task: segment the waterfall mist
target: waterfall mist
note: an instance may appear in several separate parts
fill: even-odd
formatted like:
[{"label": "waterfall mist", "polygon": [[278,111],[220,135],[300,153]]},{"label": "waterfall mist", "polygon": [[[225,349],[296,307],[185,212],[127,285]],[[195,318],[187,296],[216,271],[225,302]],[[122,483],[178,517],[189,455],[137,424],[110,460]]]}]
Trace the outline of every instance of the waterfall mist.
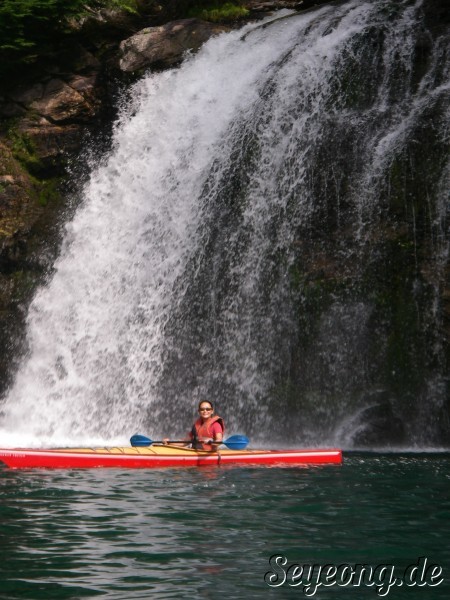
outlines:
[{"label": "waterfall mist", "polygon": [[125,107],[116,126],[112,151],[93,172],[76,215],[66,227],[65,241],[51,281],[37,293],[29,312],[27,329],[28,351],[2,406],[1,437],[35,443],[125,440],[138,430],[153,437],[188,430],[197,401],[205,397],[215,402],[231,432],[247,433],[254,441],[315,444],[428,446],[444,444],[449,431],[447,352],[442,296],[448,262],[447,201],[450,166],[448,159],[450,86],[447,36],[430,34],[423,21],[423,2],[357,1],[298,14],[282,14],[213,39],[176,69],[146,76],[132,88],[132,102]]}]

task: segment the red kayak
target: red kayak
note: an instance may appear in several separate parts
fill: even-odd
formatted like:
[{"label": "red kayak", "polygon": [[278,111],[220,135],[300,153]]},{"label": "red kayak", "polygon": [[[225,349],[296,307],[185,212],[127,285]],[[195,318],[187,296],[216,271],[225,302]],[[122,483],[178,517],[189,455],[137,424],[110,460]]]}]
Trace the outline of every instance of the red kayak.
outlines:
[{"label": "red kayak", "polygon": [[175,446],[155,444],[149,447],[109,447],[91,448],[17,449],[0,449],[0,461],[11,468],[55,468],[59,469],[92,468],[141,468],[188,467],[222,465],[270,465],[275,466],[298,465],[340,464],[342,460],[341,449],[267,450],[233,450],[227,449],[210,452]]}]

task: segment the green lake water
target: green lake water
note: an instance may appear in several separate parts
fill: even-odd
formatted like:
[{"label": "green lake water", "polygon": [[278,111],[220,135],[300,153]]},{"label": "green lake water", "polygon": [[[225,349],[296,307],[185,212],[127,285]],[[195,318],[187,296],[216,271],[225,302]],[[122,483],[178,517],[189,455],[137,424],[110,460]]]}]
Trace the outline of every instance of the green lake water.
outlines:
[{"label": "green lake water", "polygon": [[[447,600],[450,596],[450,454],[369,454],[345,453],[343,465],[301,468],[217,468],[146,470],[39,470],[17,471],[0,468],[0,599],[60,599],[105,598],[113,600],[188,598],[212,599],[293,598],[358,599],[371,598]],[[321,568],[322,585],[314,588],[314,576],[305,581],[308,564]],[[356,574],[358,566],[365,566],[359,586]]]}]

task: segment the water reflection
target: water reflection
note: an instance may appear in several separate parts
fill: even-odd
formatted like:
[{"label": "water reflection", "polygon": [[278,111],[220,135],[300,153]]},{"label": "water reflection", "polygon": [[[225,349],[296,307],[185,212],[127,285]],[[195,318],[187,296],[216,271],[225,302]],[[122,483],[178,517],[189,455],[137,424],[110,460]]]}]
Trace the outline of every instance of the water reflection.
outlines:
[{"label": "water reflection", "polygon": [[[214,598],[219,590],[236,598],[270,597],[276,591],[268,588],[263,579],[271,554],[284,553],[290,560],[320,563],[390,562],[401,568],[423,556],[444,566],[450,563],[450,554],[447,540],[450,533],[449,457],[379,456],[347,456],[342,467],[268,469],[219,468],[134,471],[97,470],[81,471],[0,471],[1,580],[7,583],[2,598],[82,598],[105,594],[112,599],[147,598],[175,598],[197,595],[202,598]],[[443,587],[433,589],[433,600],[445,597]],[[409,588],[408,599],[419,598],[417,589]]]}]

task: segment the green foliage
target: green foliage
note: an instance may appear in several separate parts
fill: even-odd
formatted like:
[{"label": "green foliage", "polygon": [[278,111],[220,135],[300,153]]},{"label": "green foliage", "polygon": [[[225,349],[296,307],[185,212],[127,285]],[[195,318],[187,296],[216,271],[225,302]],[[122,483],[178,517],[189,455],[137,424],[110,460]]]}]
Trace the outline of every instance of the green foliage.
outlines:
[{"label": "green foliage", "polygon": [[46,54],[54,39],[59,36],[64,29],[64,17],[78,14],[82,8],[83,0],[4,0],[0,6],[0,74],[6,74],[13,73],[17,66],[33,63],[36,59],[38,54]]},{"label": "green foliage", "polygon": [[46,207],[49,203],[53,203],[57,202],[60,197],[58,189],[58,180],[54,179],[50,179],[41,183],[41,188],[39,192],[38,200],[38,204],[43,207]]},{"label": "green foliage", "polygon": [[36,153],[36,150],[32,140],[25,135],[19,132],[13,127],[11,127],[8,132],[8,137],[11,143],[12,152],[15,159],[19,161],[30,173],[34,173],[39,170],[41,166],[40,161]]},{"label": "green foliage", "polygon": [[211,3],[206,7],[194,7],[189,12],[189,16],[199,18],[207,21],[218,22],[234,21],[248,16],[249,12],[245,7],[228,2],[224,3],[217,1],[213,3]]},{"label": "green foliage", "polygon": [[57,52],[58,44],[68,35],[68,19],[82,15],[104,7],[119,8],[128,12],[137,13],[140,0],[3,0],[0,4],[0,76],[6,76],[13,75],[18,68],[34,63],[39,56],[50,56]]},{"label": "green foliage", "polygon": [[108,4],[129,13],[134,14],[139,14],[139,0],[110,0]]},{"label": "green foliage", "polygon": [[38,39],[43,37],[43,30],[47,31],[53,29],[58,30],[61,26],[61,21],[63,17],[79,13],[83,5],[83,0],[4,0],[0,6],[0,29],[1,33],[0,50],[18,51],[35,46]]}]

